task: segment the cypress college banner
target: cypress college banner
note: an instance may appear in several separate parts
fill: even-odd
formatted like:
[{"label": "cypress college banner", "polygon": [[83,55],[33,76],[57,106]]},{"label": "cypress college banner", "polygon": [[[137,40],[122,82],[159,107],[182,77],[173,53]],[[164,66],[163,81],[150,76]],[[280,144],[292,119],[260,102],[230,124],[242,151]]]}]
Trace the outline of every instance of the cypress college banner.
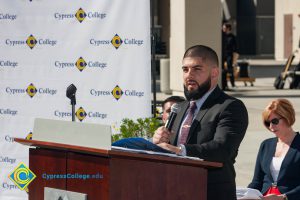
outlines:
[{"label": "cypress college banner", "polygon": [[71,0],[0,0],[0,145],[0,200],[12,200],[27,199],[27,193],[16,186],[8,177],[22,161],[28,166],[28,147],[13,142],[13,137],[24,138],[32,131],[34,118],[44,118],[71,121],[71,109],[70,100],[66,96],[66,88],[73,83],[77,88],[76,121],[83,123],[94,123],[116,125],[125,117],[134,119],[151,116],[151,92],[150,67],[151,63],[150,48],[150,0],[103,0],[99,1]]}]

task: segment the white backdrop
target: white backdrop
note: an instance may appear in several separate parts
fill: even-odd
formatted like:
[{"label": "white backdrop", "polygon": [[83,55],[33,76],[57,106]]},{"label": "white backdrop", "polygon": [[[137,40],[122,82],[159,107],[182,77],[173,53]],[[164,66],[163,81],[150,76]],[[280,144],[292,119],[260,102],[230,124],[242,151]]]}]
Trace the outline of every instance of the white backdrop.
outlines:
[{"label": "white backdrop", "polygon": [[150,5],[149,0],[106,0],[96,1],[74,0],[0,0],[0,140],[0,199],[7,200],[27,199],[27,194],[16,186],[8,179],[8,175],[21,162],[28,164],[28,148],[12,141],[13,137],[25,138],[32,131],[34,118],[38,117],[52,119],[71,120],[71,108],[70,101],[66,96],[66,89],[72,82],[77,88],[77,100],[76,109],[83,108],[85,117],[81,123],[89,122],[114,125],[119,123],[124,117],[134,118],[151,116],[150,43]]}]

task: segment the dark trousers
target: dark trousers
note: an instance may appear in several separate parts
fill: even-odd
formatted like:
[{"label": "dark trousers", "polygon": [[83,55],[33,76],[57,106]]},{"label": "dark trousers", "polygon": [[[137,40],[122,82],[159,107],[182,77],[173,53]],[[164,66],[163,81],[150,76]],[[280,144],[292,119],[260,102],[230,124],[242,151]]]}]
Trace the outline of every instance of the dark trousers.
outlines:
[{"label": "dark trousers", "polygon": [[233,64],[233,58],[232,56],[228,56],[226,59],[227,65],[227,74],[229,74],[230,78],[230,80],[232,87],[235,87],[234,73]]},{"label": "dark trousers", "polygon": [[228,89],[227,80],[227,69],[226,71],[223,67],[222,72],[222,90],[224,90]]},{"label": "dark trousers", "polygon": [[[223,60],[222,73],[222,88],[223,90],[227,90],[228,89],[227,78],[227,74],[229,75],[232,88],[233,87],[235,87],[234,72],[233,65],[232,60],[233,62],[233,57],[227,56],[229,57],[227,57]],[[225,61],[227,65],[225,68]]]},{"label": "dark trousers", "polygon": [[224,182],[226,183],[217,183],[211,184],[213,183],[208,183],[207,198],[207,200],[236,200],[236,188],[235,183],[227,182],[229,183]]}]

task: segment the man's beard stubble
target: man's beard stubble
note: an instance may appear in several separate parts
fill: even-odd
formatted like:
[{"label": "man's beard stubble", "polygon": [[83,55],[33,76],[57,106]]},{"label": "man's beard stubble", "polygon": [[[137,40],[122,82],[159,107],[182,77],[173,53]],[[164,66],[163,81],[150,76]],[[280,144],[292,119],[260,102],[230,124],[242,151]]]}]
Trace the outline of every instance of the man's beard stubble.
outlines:
[{"label": "man's beard stubble", "polygon": [[187,87],[184,84],[184,92],[185,96],[188,101],[192,100],[196,100],[202,98],[204,94],[208,92],[211,86],[211,81],[209,77],[204,83],[200,85],[197,83],[198,84],[198,88],[197,89],[192,91],[188,91]]}]

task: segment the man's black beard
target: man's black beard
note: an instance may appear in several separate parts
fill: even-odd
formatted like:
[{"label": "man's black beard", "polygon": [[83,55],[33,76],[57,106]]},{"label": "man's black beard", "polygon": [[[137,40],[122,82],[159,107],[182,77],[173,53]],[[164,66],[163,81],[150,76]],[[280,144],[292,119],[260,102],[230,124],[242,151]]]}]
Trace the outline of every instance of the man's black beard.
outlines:
[{"label": "man's black beard", "polygon": [[196,100],[201,98],[204,94],[208,92],[211,86],[211,81],[209,77],[204,83],[200,85],[197,82],[198,86],[198,89],[192,91],[188,91],[187,87],[185,85],[184,88],[184,92],[185,96],[188,101],[192,100]]}]

